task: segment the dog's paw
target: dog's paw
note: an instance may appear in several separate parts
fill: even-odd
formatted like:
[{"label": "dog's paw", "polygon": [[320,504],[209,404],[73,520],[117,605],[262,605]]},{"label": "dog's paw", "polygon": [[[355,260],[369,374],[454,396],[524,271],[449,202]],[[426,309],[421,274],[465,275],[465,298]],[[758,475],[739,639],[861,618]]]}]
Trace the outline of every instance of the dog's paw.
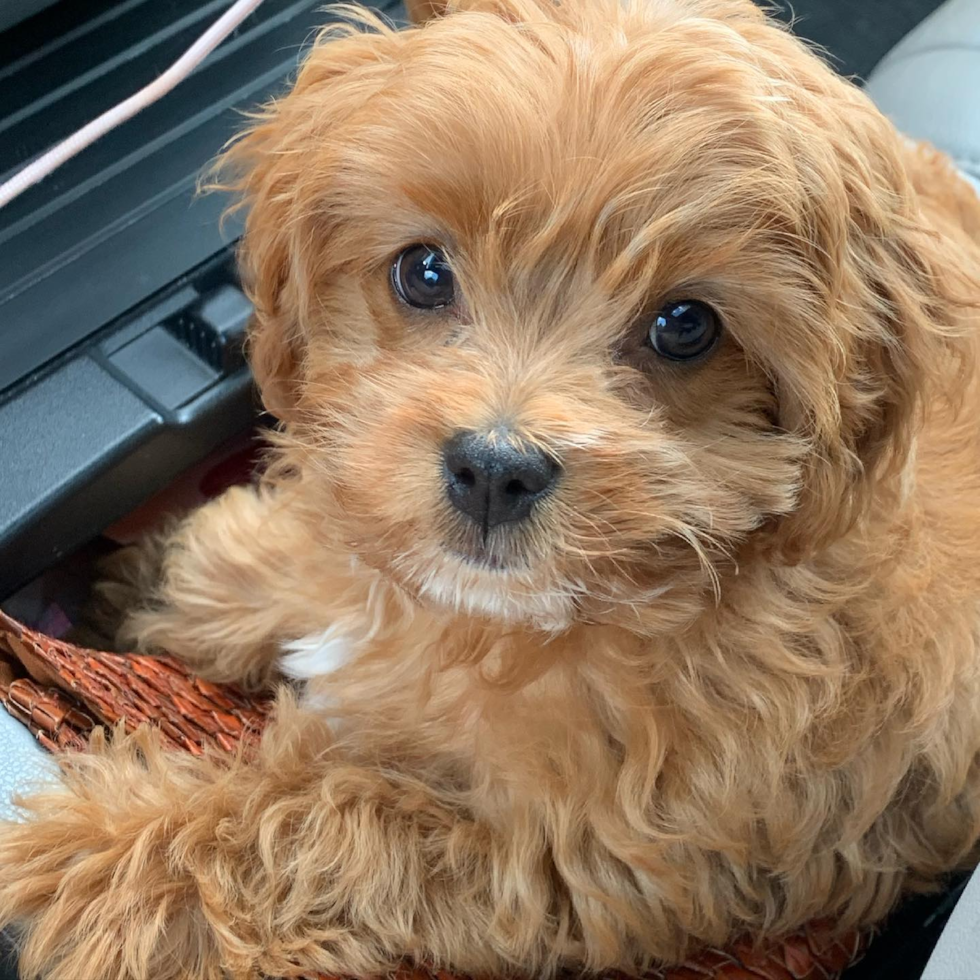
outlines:
[{"label": "dog's paw", "polygon": [[20,976],[46,978],[123,977],[120,959],[122,934],[111,915],[103,920],[96,912],[108,884],[105,871],[97,868],[103,858],[99,850],[87,850],[81,841],[66,854],[66,846],[81,828],[76,820],[56,821],[53,813],[42,818],[20,823],[0,823],[0,923],[17,937]]},{"label": "dog's paw", "polygon": [[177,870],[168,853],[173,833],[173,810],[158,799],[166,789],[157,763],[146,761],[160,756],[154,732],[142,732],[124,740],[123,751],[106,747],[100,733],[94,740],[94,752],[64,763],[63,779],[53,788],[20,801],[26,817],[22,822],[0,822],[0,928],[11,927],[17,942],[21,976],[58,980],[170,980],[179,976],[218,977],[221,972],[209,962],[213,952],[201,938],[200,917],[195,915],[196,892],[192,881]]},{"label": "dog's paw", "polygon": [[93,648],[124,651],[131,648],[133,640],[132,631],[127,628],[128,620],[133,613],[150,605],[160,580],[165,544],[163,537],[151,536],[139,543],[120,548],[99,561],[96,567],[96,577],[78,623],[69,638],[77,644]]}]

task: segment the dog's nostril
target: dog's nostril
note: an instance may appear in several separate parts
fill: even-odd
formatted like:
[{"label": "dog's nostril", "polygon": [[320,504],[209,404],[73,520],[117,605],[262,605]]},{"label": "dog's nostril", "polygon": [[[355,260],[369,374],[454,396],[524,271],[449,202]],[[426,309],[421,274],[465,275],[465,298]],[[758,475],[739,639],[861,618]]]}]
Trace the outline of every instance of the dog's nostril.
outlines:
[{"label": "dog's nostril", "polygon": [[458,482],[459,483],[466,487],[471,488],[476,485],[476,477],[472,470],[464,467],[453,474]]},{"label": "dog's nostril", "polygon": [[524,483],[517,479],[513,479],[506,484],[505,491],[508,495],[518,496],[532,491],[527,488]]}]

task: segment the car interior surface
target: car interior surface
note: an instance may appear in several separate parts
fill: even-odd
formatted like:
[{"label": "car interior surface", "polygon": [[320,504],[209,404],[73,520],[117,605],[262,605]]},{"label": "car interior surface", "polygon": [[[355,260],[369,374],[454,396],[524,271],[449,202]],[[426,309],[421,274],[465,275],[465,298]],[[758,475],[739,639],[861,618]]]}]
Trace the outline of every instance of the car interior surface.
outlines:
[{"label": "car interior surface", "polygon": [[[243,112],[282,91],[317,29],[329,21],[321,0],[265,0],[186,81],[0,210],[0,606],[175,480],[180,474],[262,422],[242,346],[251,309],[236,273],[235,246],[241,219],[219,220],[228,200],[220,194],[197,194],[199,177],[226,141],[243,125]],[[165,71],[230,4],[231,0],[0,0],[0,181]],[[945,149],[980,190],[980,0],[797,0],[781,14],[801,36],[821,46],[839,71],[854,76],[904,132]],[[909,900],[892,915],[862,961],[847,971],[846,980],[980,978],[980,884],[963,875],[949,882],[946,891]],[[46,762],[30,735],[0,710],[0,815],[23,777]],[[377,9],[397,23],[405,20],[401,0],[383,0]],[[0,979],[17,976],[9,951]]]}]

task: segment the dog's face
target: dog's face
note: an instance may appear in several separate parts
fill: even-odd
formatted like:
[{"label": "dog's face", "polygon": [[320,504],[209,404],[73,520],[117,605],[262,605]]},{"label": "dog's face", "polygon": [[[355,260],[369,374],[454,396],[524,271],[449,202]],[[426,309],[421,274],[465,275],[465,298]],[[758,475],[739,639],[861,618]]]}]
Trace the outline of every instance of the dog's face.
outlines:
[{"label": "dog's face", "polygon": [[458,11],[414,31],[357,33],[317,46],[291,93],[233,151],[249,168],[243,182],[252,205],[245,248],[258,310],[252,360],[267,400],[305,448],[310,492],[322,494],[353,552],[427,603],[554,630],[579,620],[614,622],[649,631],[678,628],[715,600],[718,582],[738,564],[815,548],[852,520],[858,484],[895,445],[894,433],[908,421],[931,355],[926,264],[914,244],[896,137],[865,100],[743,0],[647,0],[635,6],[583,0],[578,7]]}]

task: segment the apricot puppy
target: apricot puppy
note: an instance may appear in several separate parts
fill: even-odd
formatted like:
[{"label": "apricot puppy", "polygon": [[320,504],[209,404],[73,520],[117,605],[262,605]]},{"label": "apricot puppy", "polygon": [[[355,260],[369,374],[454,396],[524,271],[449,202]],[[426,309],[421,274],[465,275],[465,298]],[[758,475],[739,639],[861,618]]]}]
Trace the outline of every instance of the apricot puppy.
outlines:
[{"label": "apricot puppy", "polygon": [[634,970],[743,933],[774,936],[824,915],[846,928],[878,921],[901,895],[972,859],[980,832],[980,395],[977,368],[980,286],[980,202],[938,153],[908,146],[869,101],[748,0],[469,0],[401,33],[366,15],[313,48],[291,93],[259,116],[225,161],[249,208],[243,257],[257,310],[250,354],[267,406],[284,421],[261,486],[236,489],[188,518],[152,555],[159,580],[126,627],[144,647],[170,649],[208,677],[261,685],[283,673],[305,679],[301,701],[283,693],[277,721],[252,762],[167,756],[146,732],[64,761],[64,786],[29,801],[27,822],[0,828],[0,920],[22,926],[24,975],[77,980],[200,980],[382,971],[406,957],[479,975],[552,977],[561,967]]}]

